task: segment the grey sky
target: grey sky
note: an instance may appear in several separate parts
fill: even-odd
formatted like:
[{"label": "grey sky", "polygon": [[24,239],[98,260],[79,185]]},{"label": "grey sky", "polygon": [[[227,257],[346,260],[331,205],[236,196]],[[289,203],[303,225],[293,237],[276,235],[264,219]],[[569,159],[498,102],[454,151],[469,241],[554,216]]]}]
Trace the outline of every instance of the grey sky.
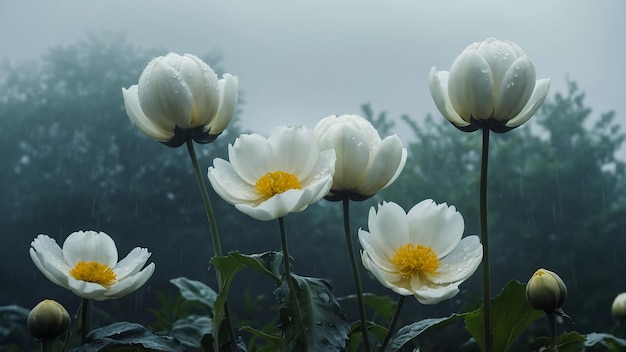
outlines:
[{"label": "grey sky", "polygon": [[[373,1],[369,0],[329,1],[278,0],[220,1],[136,1],[122,0],[94,1],[75,0],[71,1],[1,1],[0,6],[0,55],[15,60],[36,58],[52,45],[74,42],[88,32],[103,30],[126,31],[130,40],[148,47],[160,47],[167,51],[203,54],[217,48],[224,56],[223,65],[230,73],[238,76],[246,101],[242,116],[243,127],[267,134],[274,125],[300,123],[313,127],[318,120],[330,114],[360,113],[360,104],[370,102],[376,111],[383,109],[395,118],[404,113],[419,119],[429,113],[439,116],[428,91],[428,73],[432,66],[447,71],[456,56],[469,44],[490,36],[517,42],[534,61],[538,78],[550,77],[552,81],[550,96],[556,91],[565,92],[567,76],[579,83],[579,87],[587,93],[586,101],[596,114],[614,109],[626,126],[626,98],[623,86],[626,81],[626,22],[622,19],[626,12],[626,2],[619,0],[596,1],[546,0],[510,1]],[[395,126],[400,137],[406,137],[406,126],[400,122]]]}]

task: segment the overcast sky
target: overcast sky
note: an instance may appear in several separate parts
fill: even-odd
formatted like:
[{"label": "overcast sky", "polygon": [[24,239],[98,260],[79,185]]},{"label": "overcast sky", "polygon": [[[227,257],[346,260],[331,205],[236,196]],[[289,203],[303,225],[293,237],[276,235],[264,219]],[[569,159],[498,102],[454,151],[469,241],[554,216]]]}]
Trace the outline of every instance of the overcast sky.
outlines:
[{"label": "overcast sky", "polygon": [[[428,73],[432,66],[447,71],[455,57],[469,44],[491,36],[517,42],[534,61],[538,78],[550,77],[552,81],[550,96],[557,91],[565,92],[567,77],[577,82],[587,94],[586,102],[596,114],[615,109],[620,121],[626,122],[626,38],[626,0],[586,1],[557,0],[495,1],[443,1],[291,0],[207,1],[119,0],[97,1],[0,1],[0,55],[16,60],[37,58],[52,45],[73,43],[88,33],[102,30],[125,31],[131,41],[169,51],[202,55],[216,48],[223,54],[222,66],[230,73],[237,75],[246,100],[241,118],[244,127],[266,135],[274,125],[300,123],[313,127],[318,120],[330,114],[360,113],[360,104],[370,102],[376,111],[384,109],[394,118],[404,113],[419,119],[430,113],[439,116],[428,91]],[[396,126],[399,136],[406,136],[405,125],[400,121]]]}]

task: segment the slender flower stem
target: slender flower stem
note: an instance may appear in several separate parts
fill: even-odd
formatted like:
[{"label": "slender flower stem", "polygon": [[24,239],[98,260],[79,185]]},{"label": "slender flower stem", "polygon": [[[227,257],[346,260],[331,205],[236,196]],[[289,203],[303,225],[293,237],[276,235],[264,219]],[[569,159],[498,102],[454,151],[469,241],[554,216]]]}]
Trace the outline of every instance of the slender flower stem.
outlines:
[{"label": "slender flower stem", "polygon": [[80,318],[81,320],[81,344],[85,344],[86,342],[86,337],[89,330],[88,328],[89,316],[89,300],[85,298],[83,298],[81,306]]},{"label": "slender flower stem", "polygon": [[290,292],[291,300],[292,300],[294,309],[296,324],[298,328],[300,338],[304,345],[306,342],[306,331],[303,322],[298,299],[297,292],[293,279],[291,275],[291,270],[290,266],[288,249],[287,245],[286,234],[284,223],[284,217],[278,218],[279,226],[281,237],[281,241],[283,256],[284,270],[285,279],[287,282]]},{"label": "slender flower stem", "polygon": [[553,352],[558,352],[558,347],[556,343],[557,336],[557,332],[555,314],[553,313],[546,313],[548,318],[549,323],[550,337],[550,342],[552,349]]},{"label": "slender flower stem", "polygon": [[48,352],[48,340],[42,340],[41,343],[41,351],[44,352]]},{"label": "slender flower stem", "polygon": [[386,336],[385,339],[382,344],[379,352],[383,352],[391,339],[392,336],[398,322],[399,318],[405,298],[405,296],[401,295],[399,295],[398,299],[394,313],[394,315],[391,322]]},{"label": "slender flower stem", "polygon": [[359,269],[355,257],[352,238],[350,231],[349,197],[345,197],[343,200],[343,213],[345,237],[349,256],[352,268],[352,271],[356,289],[360,317],[364,348],[365,352],[371,351],[367,329],[367,324],[363,300],[363,292]]},{"label": "slender flower stem", "polygon": [[493,352],[493,340],[491,324],[491,311],[490,306],[491,300],[489,254],[488,227],[487,214],[487,179],[488,163],[489,141],[489,128],[486,127],[482,129],[482,146],[481,167],[480,190],[480,216],[481,240],[483,249],[482,264],[483,304],[484,338],[485,352]]},{"label": "slender flower stem", "polygon": [[[203,174],[201,173],[194,148],[192,139],[188,139],[186,143],[189,155],[191,159],[194,170],[201,193],[206,213],[210,226],[214,250],[216,256],[222,256],[222,251],[217,226],[217,224],[204,180]],[[224,317],[231,343],[234,345],[236,344],[235,337],[232,327],[231,319],[227,301],[226,299],[224,302]],[[216,277],[219,290],[221,290],[223,281],[219,270],[216,270]],[[213,338],[218,339],[218,333],[215,333]],[[219,347],[219,342],[215,344]]]}]

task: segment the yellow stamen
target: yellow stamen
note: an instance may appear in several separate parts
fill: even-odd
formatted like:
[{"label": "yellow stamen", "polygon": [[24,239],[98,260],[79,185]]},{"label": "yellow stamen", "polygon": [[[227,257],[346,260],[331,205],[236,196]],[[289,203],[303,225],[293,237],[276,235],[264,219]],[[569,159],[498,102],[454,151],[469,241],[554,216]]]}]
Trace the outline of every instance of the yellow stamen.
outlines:
[{"label": "yellow stamen", "polygon": [[431,247],[420,245],[407,244],[398,248],[395,254],[391,259],[392,263],[398,266],[403,277],[407,278],[416,274],[420,276],[426,274],[437,274],[440,263],[436,253]]},{"label": "yellow stamen", "polygon": [[108,288],[116,282],[116,274],[109,266],[96,262],[88,262],[82,261],[77,263],[75,267],[70,271],[70,275],[75,279],[99,284],[107,288]]},{"label": "yellow stamen", "polygon": [[290,173],[279,171],[271,172],[264,175],[258,179],[255,185],[255,189],[258,194],[262,196],[263,200],[266,200],[277,194],[279,194],[291,189],[300,189],[301,187],[300,182],[296,176]]}]

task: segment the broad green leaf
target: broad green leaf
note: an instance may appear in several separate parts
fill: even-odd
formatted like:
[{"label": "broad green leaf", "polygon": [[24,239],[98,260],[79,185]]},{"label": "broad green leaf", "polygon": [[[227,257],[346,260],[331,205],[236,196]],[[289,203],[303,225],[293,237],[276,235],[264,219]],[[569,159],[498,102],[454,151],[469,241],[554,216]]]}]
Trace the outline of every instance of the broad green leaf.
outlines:
[{"label": "broad green leaf", "polygon": [[86,343],[72,350],[74,352],[87,352],[110,351],[116,350],[120,351],[124,350],[135,351],[152,351],[175,352],[184,350],[179,341],[171,337],[158,335],[151,332],[141,325],[133,323],[123,322],[118,322],[92,331],[88,334]]},{"label": "broad green leaf", "polygon": [[585,347],[590,347],[599,344],[606,347],[611,351],[626,351],[626,340],[622,339],[606,333],[590,333],[586,335]]},{"label": "broad green leaf", "polygon": [[397,351],[409,341],[415,338],[428,329],[432,327],[441,327],[450,324],[463,318],[465,314],[455,314],[448,317],[426,319],[407,325],[399,329],[394,335],[386,347],[384,352],[392,352]]},{"label": "broad green leaf", "polygon": [[[214,265],[221,275],[222,283],[220,291],[215,300],[213,322],[213,330],[218,332],[220,341],[225,341],[226,336],[221,336],[225,333],[222,328],[222,323],[225,317],[225,304],[228,291],[236,273],[240,270],[245,268],[249,268],[268,276],[278,281],[278,269],[282,263],[283,254],[276,252],[268,252],[260,254],[247,255],[236,252],[231,252],[226,256],[216,256],[209,261]],[[214,346],[214,350],[219,350],[219,346]]]},{"label": "broad green leaf", "polygon": [[295,282],[299,306],[303,325],[306,332],[305,346],[299,345],[298,328],[296,321],[294,303],[291,299],[290,290],[287,282],[284,278],[282,285],[274,291],[279,303],[281,323],[279,327],[285,332],[290,351],[308,350],[313,351],[341,351],[345,348],[350,328],[343,311],[333,294],[330,284],[324,279],[304,277],[292,274],[292,278]]},{"label": "broad green leaf", "polygon": [[178,277],[180,278],[171,279],[170,282],[178,287],[181,294],[186,300],[200,302],[208,308],[212,309],[217,295],[215,291],[203,283],[198,281],[193,280],[183,277]]},{"label": "broad green leaf", "polygon": [[[386,321],[390,321],[392,319],[395,309],[396,303],[388,296],[382,296],[376,295],[369,293],[363,293],[363,302],[365,306],[374,309],[375,314],[379,316]],[[357,301],[357,296],[354,294],[338,298],[338,302],[347,301]]]},{"label": "broad green leaf", "polygon": [[[358,352],[361,350],[360,347],[362,343],[362,333],[360,320],[351,324],[351,330],[350,337],[348,343],[346,347],[346,352]],[[372,346],[380,345],[386,336],[388,329],[375,323],[367,321],[367,327],[370,345]],[[372,339],[376,337],[376,340]]]},{"label": "broad green leaf", "polygon": [[[510,281],[505,287],[499,295],[491,300],[491,322],[493,338],[493,351],[507,352],[516,338],[520,335],[536,320],[544,315],[544,312],[533,309],[527,301],[525,293],[525,285],[517,281]],[[484,342],[483,307],[465,315],[466,330],[474,337],[481,350],[484,350]]]},{"label": "broad green leaf", "polygon": [[175,321],[171,328],[170,335],[178,340],[186,346],[198,349],[202,346],[200,343],[204,335],[212,333],[213,327],[211,318],[206,316],[191,315]]},{"label": "broad green leaf", "polygon": [[[579,352],[584,350],[583,346],[585,343],[586,337],[576,332],[568,332],[562,334],[558,336],[556,341],[558,352]],[[535,351],[552,352],[552,348],[550,346],[550,341],[549,337],[543,337],[535,339],[531,345]]]},{"label": "broad green leaf", "polygon": [[270,334],[264,332],[253,328],[249,326],[243,326],[240,330],[246,331],[266,341],[267,345],[257,350],[259,352],[275,352],[286,351],[286,341],[284,337],[278,335]]}]

